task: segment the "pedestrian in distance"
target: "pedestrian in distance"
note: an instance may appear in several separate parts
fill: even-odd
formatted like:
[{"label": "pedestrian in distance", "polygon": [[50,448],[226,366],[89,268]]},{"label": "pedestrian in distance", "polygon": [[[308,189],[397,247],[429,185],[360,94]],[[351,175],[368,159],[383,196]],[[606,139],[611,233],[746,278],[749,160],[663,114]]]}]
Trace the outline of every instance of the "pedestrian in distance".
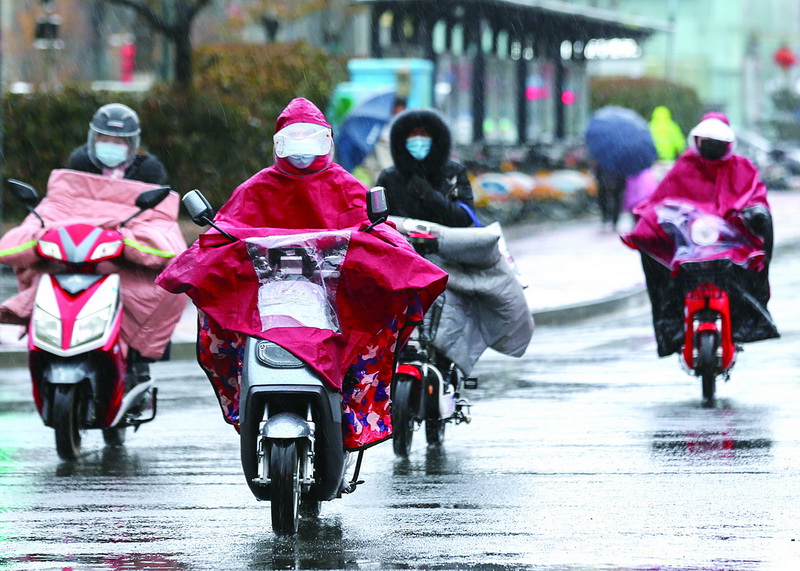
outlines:
[{"label": "pedestrian in distance", "polygon": [[622,209],[623,203],[623,198],[626,187],[626,179],[621,175],[613,171],[604,168],[596,162],[592,169],[597,183],[597,201],[601,217],[601,222],[603,226],[609,226],[612,230],[616,229]]},{"label": "pedestrian in distance", "polygon": [[651,116],[650,127],[651,134],[658,154],[658,161],[671,162],[676,160],[686,149],[686,139],[679,125],[672,118],[671,110],[665,106],[661,105],[654,108]]}]

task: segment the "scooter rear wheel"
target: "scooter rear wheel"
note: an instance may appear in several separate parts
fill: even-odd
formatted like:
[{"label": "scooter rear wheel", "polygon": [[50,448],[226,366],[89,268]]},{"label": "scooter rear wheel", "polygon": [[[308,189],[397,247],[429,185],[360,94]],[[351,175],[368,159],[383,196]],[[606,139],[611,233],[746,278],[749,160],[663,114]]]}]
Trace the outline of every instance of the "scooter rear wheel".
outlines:
[{"label": "scooter rear wheel", "polygon": [[276,441],[271,444],[270,459],[271,511],[273,531],[278,535],[293,535],[298,531],[300,500],[300,456],[296,441]]},{"label": "scooter rear wheel", "polygon": [[702,381],[702,393],[704,406],[713,406],[715,400],[716,378],[717,374],[716,355],[718,343],[718,336],[712,331],[701,331],[697,337],[697,345],[698,351],[696,369]]},{"label": "scooter rear wheel", "polygon": [[76,385],[63,385],[55,387],[53,394],[53,402],[52,423],[55,433],[56,450],[60,458],[65,461],[75,461],[80,453],[82,441],[81,414],[83,406]]},{"label": "scooter rear wheel", "polygon": [[413,397],[413,385],[414,381],[409,375],[398,375],[394,383],[391,402],[391,412],[393,432],[393,449],[396,456],[407,457],[410,452],[413,437],[414,427]]}]

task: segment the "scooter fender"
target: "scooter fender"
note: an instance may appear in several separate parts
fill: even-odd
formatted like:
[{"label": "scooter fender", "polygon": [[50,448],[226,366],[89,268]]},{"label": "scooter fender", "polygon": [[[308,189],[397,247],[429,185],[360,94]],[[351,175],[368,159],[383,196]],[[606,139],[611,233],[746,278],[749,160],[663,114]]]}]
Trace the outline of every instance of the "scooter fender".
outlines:
[{"label": "scooter fender", "polygon": [[77,384],[84,380],[88,380],[92,387],[96,386],[97,378],[97,371],[88,361],[81,359],[82,360],[64,361],[54,361],[49,363],[42,376],[45,381],[51,384]]},{"label": "scooter fender", "polygon": [[279,413],[269,418],[264,424],[261,431],[261,436],[272,440],[281,439],[298,439],[311,437],[311,428],[306,420],[295,414],[287,413]]}]

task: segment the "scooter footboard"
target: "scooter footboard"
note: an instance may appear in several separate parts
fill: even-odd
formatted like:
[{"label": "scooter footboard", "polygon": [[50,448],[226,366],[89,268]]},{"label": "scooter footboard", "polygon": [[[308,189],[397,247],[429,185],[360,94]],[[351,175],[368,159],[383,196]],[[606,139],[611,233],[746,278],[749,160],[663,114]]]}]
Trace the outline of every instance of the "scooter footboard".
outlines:
[{"label": "scooter footboard", "polygon": [[339,394],[328,389],[320,384],[319,386],[269,385],[250,386],[246,396],[240,426],[242,467],[249,486],[254,495],[261,500],[270,500],[269,487],[253,482],[258,475],[258,444],[260,436],[260,425],[265,415],[275,420],[267,429],[268,438],[283,439],[305,438],[295,419],[305,419],[309,406],[314,424],[314,470],[315,482],[310,492],[311,499],[324,501],[331,500],[338,494],[344,474],[344,452],[342,442],[341,403]]}]

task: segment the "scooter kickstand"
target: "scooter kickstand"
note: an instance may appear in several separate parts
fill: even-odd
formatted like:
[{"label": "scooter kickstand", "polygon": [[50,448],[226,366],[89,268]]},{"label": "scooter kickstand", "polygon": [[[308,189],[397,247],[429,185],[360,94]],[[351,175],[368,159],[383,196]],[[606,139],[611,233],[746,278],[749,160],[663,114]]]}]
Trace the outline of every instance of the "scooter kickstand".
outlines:
[{"label": "scooter kickstand", "polygon": [[357,486],[364,483],[364,480],[358,480],[358,476],[360,471],[364,451],[360,450],[358,455],[352,481],[351,479],[348,486],[344,489],[342,491],[343,494],[348,494],[352,493],[356,490]]}]

